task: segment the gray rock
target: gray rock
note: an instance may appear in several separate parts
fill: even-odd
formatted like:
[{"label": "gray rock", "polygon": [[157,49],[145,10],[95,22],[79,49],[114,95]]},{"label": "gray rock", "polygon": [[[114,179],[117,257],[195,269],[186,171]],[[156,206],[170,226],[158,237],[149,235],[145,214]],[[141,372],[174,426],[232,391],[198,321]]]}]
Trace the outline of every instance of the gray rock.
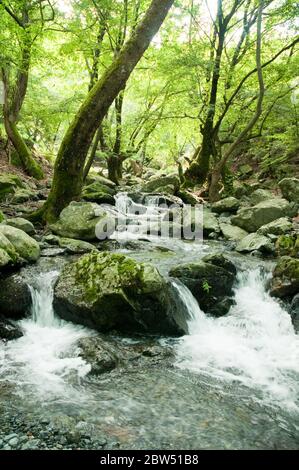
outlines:
[{"label": "gray rock", "polygon": [[252,207],[244,208],[240,209],[236,215],[231,218],[232,223],[249,232],[255,232],[262,226],[282,217],[291,217],[297,214],[297,209],[294,204],[288,202],[286,199],[274,198],[262,202]]},{"label": "gray rock", "polygon": [[299,179],[297,178],[285,178],[279,182],[279,186],[284,197],[288,200],[296,203],[299,204]]},{"label": "gray rock", "polygon": [[33,224],[29,221],[23,218],[19,217],[15,218],[11,218],[6,220],[5,224],[19,229],[30,235],[32,235],[35,233],[35,229]]},{"label": "gray rock", "polygon": [[266,236],[257,234],[258,233],[250,233],[250,234],[240,240],[236,247],[236,251],[241,252],[248,252],[259,251],[263,253],[270,253],[274,252],[274,247],[270,240]]},{"label": "gray rock", "polygon": [[0,339],[8,340],[12,340],[17,339],[23,336],[23,333],[21,329],[10,321],[0,316]]},{"label": "gray rock", "polygon": [[226,223],[220,222],[220,229],[222,233],[225,238],[226,239],[230,241],[238,241],[242,239],[249,234],[247,232],[239,227]]},{"label": "gray rock", "polygon": [[90,243],[80,240],[73,239],[67,238],[59,238],[58,243],[60,247],[61,248],[65,249],[68,253],[77,254],[82,254],[90,252],[97,249],[96,248],[96,247]]},{"label": "gray rock", "polygon": [[213,204],[212,205],[212,211],[220,214],[224,212],[235,213],[239,209],[240,205],[240,204],[239,200],[234,197],[227,197]]},{"label": "gray rock", "polygon": [[249,200],[251,205],[256,205],[264,201],[266,201],[274,198],[273,194],[268,190],[262,189],[257,189],[250,195]]},{"label": "gray rock", "polygon": [[114,230],[116,226],[116,221],[114,217],[99,205],[89,202],[73,202],[63,210],[60,215],[58,221],[50,226],[51,230],[56,234],[66,238],[77,239],[87,241],[95,240],[103,235],[108,237]]},{"label": "gray rock", "polygon": [[13,246],[18,255],[24,260],[28,262],[32,262],[37,260],[40,255],[40,249],[39,245],[36,240],[35,240],[23,231],[17,228],[6,225],[0,224],[0,232]]},{"label": "gray rock", "polygon": [[281,235],[291,231],[293,227],[293,225],[291,221],[286,217],[283,217],[264,225],[257,230],[257,233],[261,235]]}]

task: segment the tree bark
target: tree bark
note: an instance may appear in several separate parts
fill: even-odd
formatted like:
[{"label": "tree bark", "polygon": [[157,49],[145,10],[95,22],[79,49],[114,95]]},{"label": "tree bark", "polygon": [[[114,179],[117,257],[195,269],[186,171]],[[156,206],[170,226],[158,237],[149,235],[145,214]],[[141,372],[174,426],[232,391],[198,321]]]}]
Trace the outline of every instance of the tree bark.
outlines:
[{"label": "tree bark", "polygon": [[4,85],[4,104],[3,111],[5,128],[8,138],[14,147],[19,157],[21,163],[25,171],[28,175],[38,179],[42,179],[44,175],[42,169],[32,156],[31,152],[22,137],[17,128],[17,123],[22,106],[27,92],[31,53],[31,48],[32,44],[30,36],[28,32],[24,32],[24,37],[22,47],[22,54],[20,66],[14,87],[9,86],[9,79],[6,71],[2,68],[2,77]]},{"label": "tree bark", "polygon": [[264,0],[260,0],[259,5],[257,24],[256,54],[256,67],[259,85],[259,95],[257,103],[256,111],[254,115],[247,125],[227,150],[212,172],[209,190],[209,198],[211,202],[219,201],[219,184],[221,177],[221,175],[229,158],[244,138],[249,133],[256,123],[262,113],[262,107],[265,91],[261,61],[262,21],[262,13],[264,6]]},{"label": "tree bark", "polygon": [[153,37],[157,33],[174,1],[175,0],[152,0],[151,4],[143,19],[118,56],[102,77],[92,89],[83,103],[76,116],[66,133],[63,140],[55,163],[53,183],[49,196],[41,211],[41,215],[44,221],[52,221],[56,220],[62,209],[72,201],[79,198],[82,190],[84,165],[88,151],[95,133],[111,105],[125,85],[132,72],[148,47]]}]

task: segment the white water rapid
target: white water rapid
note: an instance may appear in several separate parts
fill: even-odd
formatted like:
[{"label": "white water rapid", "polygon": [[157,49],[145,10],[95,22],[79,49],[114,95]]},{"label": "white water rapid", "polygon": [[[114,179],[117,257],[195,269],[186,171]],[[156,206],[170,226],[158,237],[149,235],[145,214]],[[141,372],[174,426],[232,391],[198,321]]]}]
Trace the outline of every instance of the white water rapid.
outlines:
[{"label": "white water rapid", "polygon": [[178,346],[177,355],[177,365],[181,368],[185,368],[221,380],[238,381],[247,386],[259,389],[264,397],[281,405],[291,408],[297,408],[298,392],[299,364],[299,336],[295,334],[290,315],[266,292],[265,285],[267,280],[258,269],[239,274],[235,297],[236,305],[232,307],[229,315],[216,319],[208,316],[200,310],[196,301],[189,290],[180,283],[175,282],[175,286],[188,308],[191,319],[189,325],[190,335],[184,337]]},{"label": "white water rapid", "polygon": [[24,332],[24,336],[17,340],[8,342],[4,347],[0,346],[0,380],[11,380],[22,386],[20,390],[32,385],[46,398],[61,397],[72,390],[66,385],[67,380],[75,385],[89,371],[89,367],[81,358],[77,356],[74,347],[78,339],[90,334],[89,330],[73,324],[62,321],[55,317],[53,309],[53,285],[59,272],[53,271],[41,275],[35,282],[36,286],[30,286],[32,298],[32,306],[31,317],[18,322]]}]

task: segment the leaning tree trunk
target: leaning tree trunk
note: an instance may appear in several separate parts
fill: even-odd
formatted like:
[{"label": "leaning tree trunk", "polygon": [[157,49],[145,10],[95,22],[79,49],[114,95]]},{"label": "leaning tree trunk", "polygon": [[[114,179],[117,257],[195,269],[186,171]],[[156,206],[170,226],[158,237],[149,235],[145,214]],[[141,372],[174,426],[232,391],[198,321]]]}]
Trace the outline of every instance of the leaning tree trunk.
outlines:
[{"label": "leaning tree trunk", "polygon": [[262,14],[264,6],[264,0],[260,0],[259,5],[257,24],[256,54],[256,65],[259,87],[259,92],[256,110],[254,115],[236,139],[230,146],[222,158],[215,166],[212,172],[209,190],[209,198],[212,203],[220,199],[219,188],[222,173],[230,157],[243,140],[253,128],[262,113],[262,106],[265,92],[265,88],[262,69],[261,58],[262,36]]},{"label": "leaning tree trunk", "polygon": [[4,68],[2,70],[2,77],[4,85],[4,108],[3,106],[4,123],[5,129],[9,140],[14,147],[19,157],[21,163],[26,173],[31,176],[41,180],[44,176],[41,168],[34,158],[17,128],[17,123],[22,106],[27,92],[31,53],[32,42],[29,33],[25,32],[22,47],[22,57],[14,88],[10,86],[8,76]]},{"label": "leaning tree trunk", "polygon": [[84,165],[88,151],[95,133],[111,105],[125,85],[132,72],[148,47],[152,39],[159,29],[175,0],[152,0],[151,4],[143,19],[130,39],[105,73],[89,93],[68,130],[61,144],[55,164],[53,182],[49,196],[40,213],[44,221],[51,221],[56,220],[62,209],[72,201],[79,198],[82,190]]}]

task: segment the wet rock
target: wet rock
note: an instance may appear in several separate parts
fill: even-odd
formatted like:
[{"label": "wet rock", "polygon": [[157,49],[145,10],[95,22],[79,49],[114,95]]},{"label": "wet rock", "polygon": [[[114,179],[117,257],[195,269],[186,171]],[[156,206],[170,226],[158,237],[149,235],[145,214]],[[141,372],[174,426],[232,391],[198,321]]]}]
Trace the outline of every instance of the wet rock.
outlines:
[{"label": "wet rock", "polygon": [[23,336],[23,333],[20,327],[19,327],[12,322],[8,320],[1,316],[0,317],[0,339],[8,340],[12,340],[17,339]]},{"label": "wet rock", "polygon": [[35,233],[35,229],[32,223],[29,221],[23,218],[19,217],[15,218],[13,218],[7,219],[5,223],[10,226],[17,228],[23,231],[29,235],[33,235]]},{"label": "wet rock", "polygon": [[29,312],[32,302],[30,290],[28,286],[24,280],[18,275],[11,275],[4,277],[0,277],[0,311],[2,315],[9,318],[16,319],[20,319],[26,316]]},{"label": "wet rock", "polygon": [[73,202],[63,210],[60,215],[58,221],[50,226],[51,230],[56,234],[63,237],[88,241],[95,240],[105,234],[108,235],[107,236],[113,232],[116,225],[115,218],[103,208],[96,204],[89,202]]},{"label": "wet rock", "polygon": [[227,259],[221,255],[207,257],[203,260],[197,262],[178,265],[170,270],[170,276],[177,278],[188,287],[198,302],[201,308],[207,313],[218,316],[227,314],[233,302],[230,298],[233,293],[232,289],[236,274],[236,270],[233,264]]},{"label": "wet rock", "polygon": [[58,243],[60,247],[61,248],[65,249],[66,252],[73,254],[82,254],[90,252],[97,249],[96,248],[96,247],[90,243],[80,240],[73,239],[67,238],[58,238]]},{"label": "wet rock", "polygon": [[203,212],[203,232],[204,236],[208,236],[213,233],[218,233],[220,232],[219,223],[215,215],[208,209],[204,209]]},{"label": "wet rock", "polygon": [[66,253],[66,249],[62,248],[56,248],[52,247],[50,248],[46,248],[42,249],[41,254],[42,257],[54,257],[63,255]]},{"label": "wet rock", "polygon": [[240,240],[236,247],[236,251],[241,252],[245,252],[249,253],[250,252],[259,251],[263,253],[274,253],[274,246],[271,242],[269,238],[263,235],[260,235],[256,233],[251,233]]},{"label": "wet rock", "polygon": [[283,256],[278,262],[273,272],[273,277],[271,283],[270,292],[272,296],[281,298],[293,296],[299,293],[299,259]]},{"label": "wet rock", "polygon": [[63,269],[55,286],[54,304],[55,310],[62,318],[82,324],[103,332],[114,329],[123,332],[140,332],[154,334],[182,335],[188,331],[186,320],[184,312],[176,310],[176,305],[172,305],[169,299],[169,287],[167,282],[159,273],[155,267],[147,263],[140,263],[121,254],[112,254],[107,252],[99,253],[94,252],[80,258],[77,262],[67,264]]},{"label": "wet rock", "polygon": [[80,339],[78,343],[79,352],[79,356],[83,358],[91,367],[90,373],[94,375],[99,375],[110,371],[116,368],[121,361],[121,353],[119,349],[116,344],[112,344],[112,342],[105,341],[103,337],[96,336],[94,337],[88,337]]},{"label": "wet rock", "polygon": [[[36,240],[35,240],[23,231],[17,228],[6,225],[0,224],[0,236],[3,243],[3,237],[10,242],[18,256],[18,257],[27,262],[31,262],[35,261],[39,258],[40,254],[40,249],[39,245]],[[0,247],[4,248],[4,249],[12,259],[14,264],[18,262],[18,260],[14,258],[14,254],[11,254],[10,248],[6,249],[0,242]]]},{"label": "wet rock", "polygon": [[284,178],[279,182],[279,186],[283,195],[283,197],[290,201],[294,202],[298,204],[299,204],[299,179],[297,178]]},{"label": "wet rock", "polygon": [[257,230],[257,233],[261,235],[279,235],[284,234],[292,230],[293,226],[292,222],[287,217],[283,217],[264,225]]},{"label": "wet rock", "polygon": [[298,333],[299,331],[299,293],[297,294],[296,294],[292,300],[290,310],[291,315],[294,326],[296,333]]},{"label": "wet rock", "polygon": [[234,197],[227,197],[213,204],[212,205],[212,211],[220,214],[224,212],[235,213],[239,209],[240,205],[240,204],[239,200]]},{"label": "wet rock", "polygon": [[262,202],[254,206],[240,209],[236,215],[231,218],[231,222],[241,228],[249,232],[255,232],[262,226],[282,217],[293,217],[297,212],[296,206],[284,199],[277,198],[273,198]]},{"label": "wet rock", "polygon": [[220,229],[225,239],[231,241],[238,241],[242,239],[249,234],[247,232],[239,227],[236,226],[231,224],[220,222]]}]

